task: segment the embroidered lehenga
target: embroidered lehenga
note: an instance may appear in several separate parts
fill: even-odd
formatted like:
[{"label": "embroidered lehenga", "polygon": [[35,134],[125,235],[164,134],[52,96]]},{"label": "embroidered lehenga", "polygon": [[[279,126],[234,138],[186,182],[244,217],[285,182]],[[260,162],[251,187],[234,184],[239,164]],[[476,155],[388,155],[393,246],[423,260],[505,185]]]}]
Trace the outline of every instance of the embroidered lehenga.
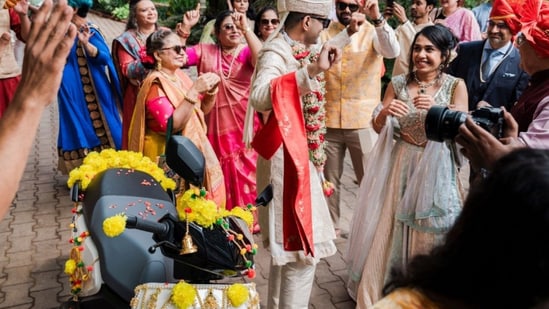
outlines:
[{"label": "embroidered lehenga", "polygon": [[84,157],[91,151],[98,151],[109,148],[121,149],[121,120],[119,116],[119,107],[122,99],[116,71],[107,45],[103,36],[94,26],[90,25],[91,36],[89,40],[98,50],[97,55],[93,57],[87,55],[78,38],[67,59],[58,95],[59,117],[59,127],[58,144],[59,162],[58,167],[61,172],[66,173],[80,165]]},{"label": "embroidered lehenga", "polygon": [[[452,226],[462,207],[462,195],[454,155],[447,143],[427,141],[424,126],[427,110],[415,110],[412,101],[413,95],[408,93],[405,75],[400,75],[392,78],[396,98],[406,102],[411,110],[407,115],[398,119],[389,118],[365,164],[365,175],[360,186],[358,202],[356,206],[350,233],[349,248],[346,258],[349,268],[348,290],[350,295],[357,300],[357,308],[368,308],[380,298],[383,286],[387,279],[391,267],[395,265],[405,265],[411,257],[420,253],[426,253],[436,244],[440,243],[446,231]],[[456,78],[446,75],[441,86],[434,96],[435,104],[446,106],[450,102]]]}]

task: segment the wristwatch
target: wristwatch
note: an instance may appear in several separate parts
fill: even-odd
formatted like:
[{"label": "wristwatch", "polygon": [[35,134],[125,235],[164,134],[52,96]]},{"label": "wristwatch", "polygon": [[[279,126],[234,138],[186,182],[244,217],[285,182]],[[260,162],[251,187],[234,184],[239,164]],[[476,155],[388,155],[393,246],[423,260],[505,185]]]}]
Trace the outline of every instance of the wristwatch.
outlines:
[{"label": "wristwatch", "polygon": [[377,19],[372,20],[373,25],[377,27],[378,26],[382,24],[385,19],[383,16],[384,15],[379,15],[381,16]]}]

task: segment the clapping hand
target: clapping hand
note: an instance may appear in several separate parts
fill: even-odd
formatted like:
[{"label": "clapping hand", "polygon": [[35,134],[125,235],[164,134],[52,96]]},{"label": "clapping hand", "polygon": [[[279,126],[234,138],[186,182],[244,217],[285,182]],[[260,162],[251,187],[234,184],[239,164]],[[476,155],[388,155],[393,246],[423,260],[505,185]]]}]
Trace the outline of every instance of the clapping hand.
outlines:
[{"label": "clapping hand", "polygon": [[78,33],[78,40],[84,45],[88,44],[89,42],[89,40],[93,34],[94,33],[91,33],[89,26],[87,23],[83,23],[80,28],[80,30]]},{"label": "clapping hand", "polygon": [[409,109],[408,105],[404,102],[400,100],[396,99],[393,99],[384,109],[387,115],[389,115],[397,118],[402,117],[408,114],[409,110]]},{"label": "clapping hand", "polygon": [[210,72],[203,74],[199,76],[193,85],[194,90],[198,93],[204,94],[205,93],[212,90],[217,87],[220,81],[220,77],[217,74]]},{"label": "clapping hand", "polygon": [[420,109],[427,110],[429,109],[435,104],[434,99],[431,95],[427,94],[420,94],[413,98],[413,105],[414,105],[416,109]]}]

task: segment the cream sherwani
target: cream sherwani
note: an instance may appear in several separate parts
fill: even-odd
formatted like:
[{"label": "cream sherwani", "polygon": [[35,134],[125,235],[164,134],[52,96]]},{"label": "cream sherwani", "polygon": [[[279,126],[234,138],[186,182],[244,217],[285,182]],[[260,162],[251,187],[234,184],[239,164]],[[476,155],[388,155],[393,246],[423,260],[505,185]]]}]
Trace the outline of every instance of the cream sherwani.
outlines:
[{"label": "cream sherwani", "polygon": [[[268,308],[307,308],[316,264],[321,258],[333,255],[337,249],[334,244],[335,234],[318,175],[311,161],[310,163],[311,188],[311,203],[313,227],[314,251],[315,256],[305,255],[303,251],[285,251],[283,247],[282,223],[283,201],[283,151],[282,146],[269,161],[259,157],[257,167],[257,186],[260,191],[270,182],[273,186],[273,199],[267,208],[260,208],[260,221],[264,243],[270,249],[271,257],[271,269],[269,275],[269,295]],[[249,104],[258,111],[268,111],[272,109],[270,81],[291,72],[295,72],[300,95],[320,89],[320,84],[314,80],[309,79],[306,68],[301,68],[299,62],[294,58],[290,44],[285,39],[281,33],[270,41],[266,42],[258,57],[250,93]],[[337,46],[343,46],[349,42],[348,32],[345,31],[331,42]],[[303,151],[308,151],[307,145],[303,145]],[[249,108],[248,113],[253,112]]]}]

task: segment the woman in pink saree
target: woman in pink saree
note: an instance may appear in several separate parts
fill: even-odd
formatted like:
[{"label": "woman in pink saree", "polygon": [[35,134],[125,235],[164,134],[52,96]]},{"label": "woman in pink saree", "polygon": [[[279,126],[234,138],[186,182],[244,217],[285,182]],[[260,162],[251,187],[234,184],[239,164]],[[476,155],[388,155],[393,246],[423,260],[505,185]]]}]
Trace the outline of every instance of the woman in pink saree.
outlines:
[{"label": "woman in pink saree", "polygon": [[[216,102],[210,113],[206,114],[206,121],[208,128],[207,134],[221,164],[224,175],[227,195],[227,201],[226,208],[230,210],[236,206],[244,206],[255,201],[256,193],[256,167],[257,153],[251,149],[247,149],[242,140],[244,123],[250,88],[250,83],[258,53],[262,44],[250,28],[245,15],[236,12],[224,11],[218,16],[214,25],[218,43],[214,44],[203,43],[187,48],[188,66],[196,66],[199,75],[211,72],[218,74],[221,78],[216,97]],[[177,30],[182,32],[183,38],[197,22],[199,17],[198,9],[186,14],[183,23]],[[255,118],[255,128],[259,126],[259,117]],[[246,40],[247,44],[242,44],[242,35]]]}]

